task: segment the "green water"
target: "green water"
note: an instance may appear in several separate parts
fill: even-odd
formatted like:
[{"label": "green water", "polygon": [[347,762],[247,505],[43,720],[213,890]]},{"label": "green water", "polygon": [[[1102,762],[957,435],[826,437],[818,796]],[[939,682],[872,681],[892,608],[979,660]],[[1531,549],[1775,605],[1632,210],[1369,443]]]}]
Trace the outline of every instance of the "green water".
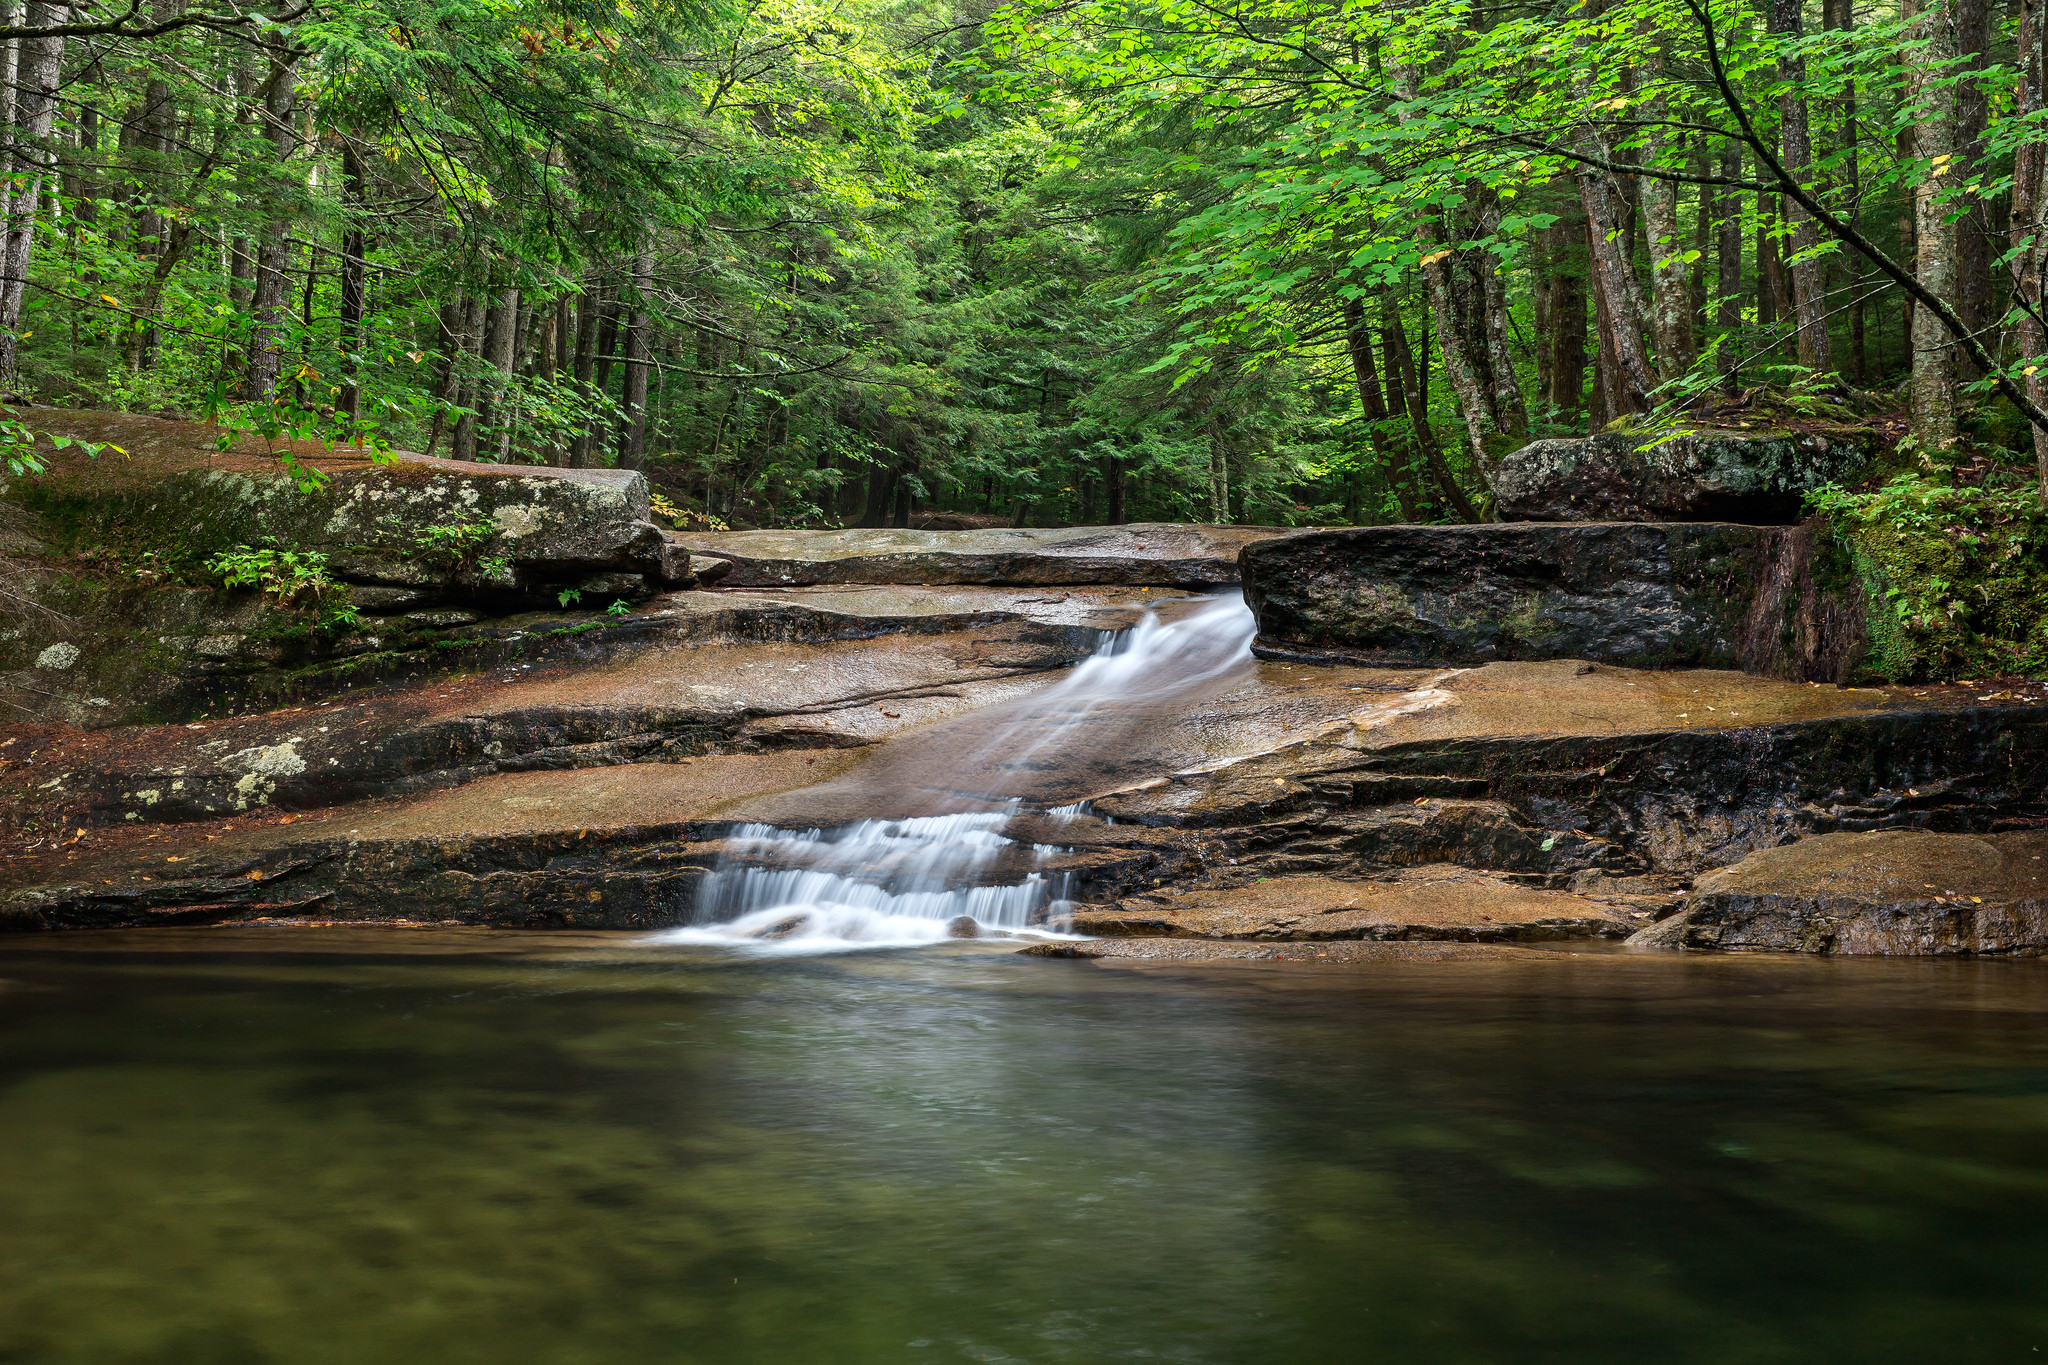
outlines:
[{"label": "green water", "polygon": [[981,945],[768,962],[518,935],[198,931],[0,942],[0,1362],[293,1362],[1316,1362],[1890,1362],[2037,1360],[2048,1351],[2048,971],[2042,964],[1653,960],[1628,957],[1141,970],[1006,956]]}]

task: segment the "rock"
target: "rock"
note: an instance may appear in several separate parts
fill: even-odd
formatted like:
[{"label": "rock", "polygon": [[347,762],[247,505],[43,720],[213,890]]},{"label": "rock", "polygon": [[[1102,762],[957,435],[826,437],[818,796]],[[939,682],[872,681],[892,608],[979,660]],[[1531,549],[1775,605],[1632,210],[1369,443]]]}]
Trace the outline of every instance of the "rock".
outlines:
[{"label": "rock", "polygon": [[946,937],[950,939],[974,939],[982,936],[981,926],[972,916],[960,915],[949,921],[946,926]]},{"label": "rock", "polygon": [[417,626],[437,628],[472,624],[482,619],[478,613],[454,609],[427,609],[404,613],[403,619]]},{"label": "rock", "polygon": [[696,554],[723,559],[733,566],[726,581],[731,586],[794,586],[824,584],[1101,584],[1200,587],[1236,583],[1238,552],[1247,545],[1287,534],[1278,528],[1137,523],[1123,526],[955,531],[860,529],[837,531],[768,531],[678,534],[675,538]]},{"label": "rock", "polygon": [[647,580],[642,575],[625,573],[600,573],[579,580],[572,586],[587,600],[580,604],[587,608],[605,607],[612,600],[624,598],[637,600],[648,595]]},{"label": "rock", "polygon": [[[465,463],[401,453],[390,463],[349,463],[307,486],[274,465],[212,464],[203,452],[144,481],[65,477],[17,482],[6,489],[8,497],[65,529],[73,544],[102,543],[191,563],[239,546],[277,545],[326,553],[331,573],[347,581],[449,595],[543,589],[601,572],[661,573],[664,535],[650,518],[647,483],[639,472]],[[177,432],[187,424],[152,423]]]},{"label": "rock", "polygon": [[402,612],[417,607],[431,599],[431,594],[415,588],[394,586],[359,585],[351,588],[350,599],[359,610],[375,613],[387,613]]},{"label": "rock", "polygon": [[728,577],[734,566],[733,561],[708,555],[686,554],[686,565],[690,575],[698,582],[706,584],[714,583]]},{"label": "rock", "polygon": [[762,940],[776,941],[791,938],[801,933],[810,926],[813,918],[807,911],[786,916],[753,932],[750,937]]},{"label": "rock", "polygon": [[1494,660],[1572,658],[1651,668],[1742,666],[1749,637],[1751,599],[1777,552],[1776,530],[1714,523],[1657,525],[1614,523],[1550,525],[1522,524],[1437,527],[1396,526],[1310,532],[1248,546],[1243,556],[1246,595],[1259,621],[1256,649],[1263,657],[1352,662],[1380,666],[1470,666]]},{"label": "rock", "polygon": [[1502,521],[1659,521],[1788,524],[1799,520],[1803,494],[1826,483],[1848,479],[1875,454],[1880,435],[1875,429],[1845,428],[1830,435],[1787,431],[1755,433],[1716,431],[1682,432],[1647,444],[1641,435],[1606,434],[1535,441],[1505,456],[1493,480],[1496,513]]},{"label": "rock", "polygon": [[1698,876],[1679,913],[1636,934],[1633,946],[1789,951],[1849,955],[2041,955],[2048,952],[2048,831],[1978,834],[1887,830],[1822,835],[1754,853],[1739,862]]},{"label": "rock", "polygon": [[1382,880],[1354,880],[1317,876],[1282,876],[1235,888],[1133,897],[1106,908],[1075,912],[1074,931],[1097,936],[1153,936],[1240,940],[1320,941],[1333,940],[1503,942],[1624,937],[1635,925],[1624,914],[1570,892],[1533,889],[1478,872],[1438,863]]}]

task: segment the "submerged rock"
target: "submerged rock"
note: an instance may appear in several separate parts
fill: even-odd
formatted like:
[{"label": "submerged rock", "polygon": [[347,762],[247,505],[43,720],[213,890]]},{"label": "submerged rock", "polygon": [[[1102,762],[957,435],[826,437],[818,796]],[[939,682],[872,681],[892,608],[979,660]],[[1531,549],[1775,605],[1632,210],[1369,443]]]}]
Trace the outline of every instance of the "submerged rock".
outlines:
[{"label": "submerged rock", "polygon": [[1737,863],[1699,876],[1679,913],[1632,938],[1635,946],[1767,950],[1850,955],[2041,955],[2048,952],[2048,831],[1978,834],[1888,830],[1823,835],[1754,853]]},{"label": "submerged rock", "polygon": [[1752,433],[1717,431],[1682,432],[1649,441],[1638,435],[1608,433],[1535,441],[1505,456],[1493,481],[1496,514],[1504,521],[1724,521],[1758,524],[1788,524],[1799,520],[1803,494],[1826,483],[1845,480],[1870,460],[1881,437],[1875,429],[1846,427],[1829,434],[1783,431]]},{"label": "submerged rock", "polygon": [[929,584],[1108,585],[1206,587],[1238,582],[1238,554],[1247,545],[1287,534],[1282,528],[1137,523],[1119,526],[951,531],[884,529],[694,533],[675,537],[695,554],[728,561],[733,567],[723,581],[729,586],[763,587],[829,584]]}]

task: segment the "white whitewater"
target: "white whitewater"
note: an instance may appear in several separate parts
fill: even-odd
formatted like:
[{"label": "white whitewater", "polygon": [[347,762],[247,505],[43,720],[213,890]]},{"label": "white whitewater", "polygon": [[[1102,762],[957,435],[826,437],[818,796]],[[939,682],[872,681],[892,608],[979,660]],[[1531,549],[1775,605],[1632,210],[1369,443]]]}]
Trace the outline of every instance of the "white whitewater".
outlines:
[{"label": "white whitewater", "polygon": [[[1044,868],[1064,848],[1020,843],[1000,832],[1026,808],[1011,792],[986,792],[975,810],[860,823],[835,829],[788,830],[766,825],[744,825],[729,836],[726,851],[698,892],[693,925],[656,935],[659,941],[721,944],[784,953],[921,944],[982,934],[1057,933],[1067,892],[1064,875]],[[1233,594],[1165,623],[1152,611],[1127,632],[1107,633],[1099,649],[1051,688],[997,709],[960,768],[1021,771],[1053,762],[1073,745],[1088,742],[1089,722],[1120,704],[1156,702],[1209,683],[1246,662],[1255,628],[1249,608]],[[1046,811],[1055,821],[1074,818],[1080,806]]]}]

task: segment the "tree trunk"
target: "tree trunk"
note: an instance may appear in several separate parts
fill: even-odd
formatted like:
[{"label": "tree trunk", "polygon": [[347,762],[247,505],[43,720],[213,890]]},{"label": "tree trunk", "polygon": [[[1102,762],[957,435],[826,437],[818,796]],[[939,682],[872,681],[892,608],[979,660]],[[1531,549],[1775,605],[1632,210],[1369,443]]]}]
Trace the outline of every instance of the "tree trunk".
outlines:
[{"label": "tree trunk", "polygon": [[1377,369],[1372,338],[1362,302],[1353,298],[1344,305],[1346,340],[1363,415],[1380,468],[1400,507],[1405,521],[1412,524],[1422,519],[1412,482],[1411,462],[1388,428],[1390,414],[1383,383]]},{"label": "tree trunk", "polygon": [[[1823,263],[1815,259],[1795,259],[1812,253],[1819,245],[1819,225],[1810,213],[1788,197],[1784,206],[1791,225],[1790,245],[1794,258],[1791,268],[1798,363],[1812,370],[1827,370],[1832,363],[1826,313],[1826,295]],[[1803,186],[1810,186],[1811,149],[1808,102],[1803,92],[1807,68],[1803,57],[1787,53],[1779,56],[1779,75],[1788,87],[1779,102],[1781,159],[1791,177]],[[1783,38],[1797,42],[1802,35],[1802,0],[1771,0],[1770,27]]]},{"label": "tree trunk", "polygon": [[[1732,336],[1741,326],[1742,294],[1741,264],[1743,251],[1739,191],[1721,186],[1716,203],[1717,304],[1715,321],[1720,333],[1719,369],[1729,384],[1734,382],[1738,360]],[[1726,179],[1740,179],[1743,163],[1741,146],[1730,139],[1722,148],[1719,174]]]},{"label": "tree trunk", "polygon": [[[1984,200],[1972,197],[1968,212],[1954,225],[1956,270],[1953,303],[1962,322],[1974,332],[1995,324],[1992,240]],[[1991,110],[1984,86],[1975,78],[1962,80],[1954,86],[1955,160],[1949,183],[1965,183],[1976,176],[1993,174],[1987,155],[1986,138]],[[1966,59],[1961,70],[1973,77],[1987,70],[1991,41],[1990,0],[1952,0],[1946,17],[1954,26],[1958,54]],[[1977,367],[1958,349],[1954,361],[1975,377]]]},{"label": "tree trunk", "polygon": [[[244,395],[257,402],[273,399],[282,365],[280,327],[286,314],[285,303],[292,246],[289,207],[273,201],[257,253],[255,286],[252,299],[252,319]],[[282,165],[296,148],[296,134],[293,126],[296,109],[295,73],[296,57],[280,53],[272,57],[264,93],[262,119],[275,159]]]},{"label": "tree trunk", "polygon": [[[1916,240],[1915,273],[1922,286],[1938,297],[1954,300],[1956,289],[1956,231],[1947,219],[1946,193],[1952,183],[1956,128],[1949,88],[1942,82],[1955,54],[1955,37],[1941,0],[1904,0],[1900,15],[1910,23],[1910,35],[1921,45],[1906,67],[1906,93],[1913,110],[1913,144],[1916,158],[1930,167],[1913,192]],[[1916,309],[1912,329],[1912,428],[1922,444],[1933,449],[1950,447],[1957,434],[1956,356],[1944,326],[1929,308]]]},{"label": "tree trunk", "polygon": [[1585,218],[1574,187],[1574,196],[1545,234],[1550,271],[1538,287],[1545,295],[1549,329],[1548,385],[1541,399],[1561,415],[1575,416],[1584,408],[1588,290]]},{"label": "tree trunk", "polygon": [[[339,310],[340,342],[343,353],[343,373],[339,409],[352,423],[361,417],[360,354],[364,344],[363,325],[366,314],[366,241],[359,216],[351,216],[343,226],[339,267]],[[344,141],[342,163],[345,209],[360,216],[364,203],[365,170],[354,141]]]},{"label": "tree trunk", "polygon": [[1382,343],[1388,360],[1387,369],[1398,382],[1416,450],[1423,465],[1449,505],[1464,522],[1475,523],[1481,520],[1478,510],[1450,470],[1428,415],[1426,372],[1421,369],[1407,339],[1396,300],[1390,288],[1380,291]]},{"label": "tree trunk", "polygon": [[[1860,228],[1862,198],[1857,150],[1860,137],[1856,88],[1852,79],[1847,85],[1839,110],[1838,144],[1841,150],[1841,185],[1850,223]],[[1869,374],[1865,322],[1865,259],[1859,252],[1851,256],[1849,284],[1851,295],[1848,305],[1851,355],[1851,376],[1857,384],[1865,383]],[[1824,23],[1832,29],[1847,33],[1854,28],[1853,0],[1824,0]]]},{"label": "tree trunk", "polygon": [[[1587,219],[1590,274],[1602,315],[1602,350],[1612,350],[1614,391],[1609,394],[1616,414],[1650,412],[1656,382],[1644,344],[1638,300],[1640,296],[1626,236],[1626,202],[1611,173],[1587,165],[1577,175]],[[1607,160],[1611,155],[1596,131],[1586,133],[1591,153]]]},{"label": "tree trunk", "polygon": [[1228,454],[1221,421],[1212,410],[1206,423],[1209,448],[1209,473],[1208,477],[1209,519],[1212,524],[1228,524],[1230,520]]},{"label": "tree trunk", "polygon": [[[2048,406],[2048,326],[2040,315],[2043,281],[2048,278],[2048,148],[2037,142],[2020,147],[2015,155],[2010,227],[2015,293],[2035,306],[2020,311],[2015,327],[2014,347],[2025,363],[2024,385],[2030,399]],[[2048,24],[2044,24],[2043,6],[2048,0],[2020,0],[2013,118],[2022,119],[2040,114],[2048,99]],[[2048,509],[2048,430],[2037,427],[2033,431],[2042,506]]]},{"label": "tree trunk", "polygon": [[646,438],[646,413],[649,373],[651,315],[647,300],[652,287],[650,254],[643,250],[633,261],[631,283],[633,297],[631,314],[625,332],[625,365],[622,389],[623,422],[619,436],[617,466],[623,469],[641,469],[644,465]]},{"label": "tree trunk", "polygon": [[[1689,372],[1694,358],[1693,307],[1685,241],[1680,226],[1680,182],[1648,176],[1638,178],[1651,273],[1651,329],[1658,379],[1669,384]],[[1645,152],[1645,164],[1658,164],[1672,159],[1673,140],[1653,125]],[[1667,101],[1659,95],[1648,102],[1645,115],[1652,121],[1668,118]],[[1664,62],[1660,52],[1651,73],[1652,89],[1660,89]]]},{"label": "tree trunk", "polygon": [[[54,174],[55,156],[48,143],[54,122],[65,40],[61,36],[22,39],[18,76],[21,88],[17,97],[15,163],[16,188],[13,193],[4,253],[4,285],[0,285],[0,382],[12,382],[17,364],[18,331],[33,251],[35,223],[45,182]],[[71,6],[34,0],[27,8],[27,25],[40,28],[70,22]]]},{"label": "tree trunk", "polygon": [[[595,380],[599,337],[601,275],[593,268],[586,276],[583,291],[577,301],[577,325],[573,377],[586,397],[596,394]],[[590,428],[573,440],[569,459],[571,467],[588,467],[599,437],[594,417]]]}]

